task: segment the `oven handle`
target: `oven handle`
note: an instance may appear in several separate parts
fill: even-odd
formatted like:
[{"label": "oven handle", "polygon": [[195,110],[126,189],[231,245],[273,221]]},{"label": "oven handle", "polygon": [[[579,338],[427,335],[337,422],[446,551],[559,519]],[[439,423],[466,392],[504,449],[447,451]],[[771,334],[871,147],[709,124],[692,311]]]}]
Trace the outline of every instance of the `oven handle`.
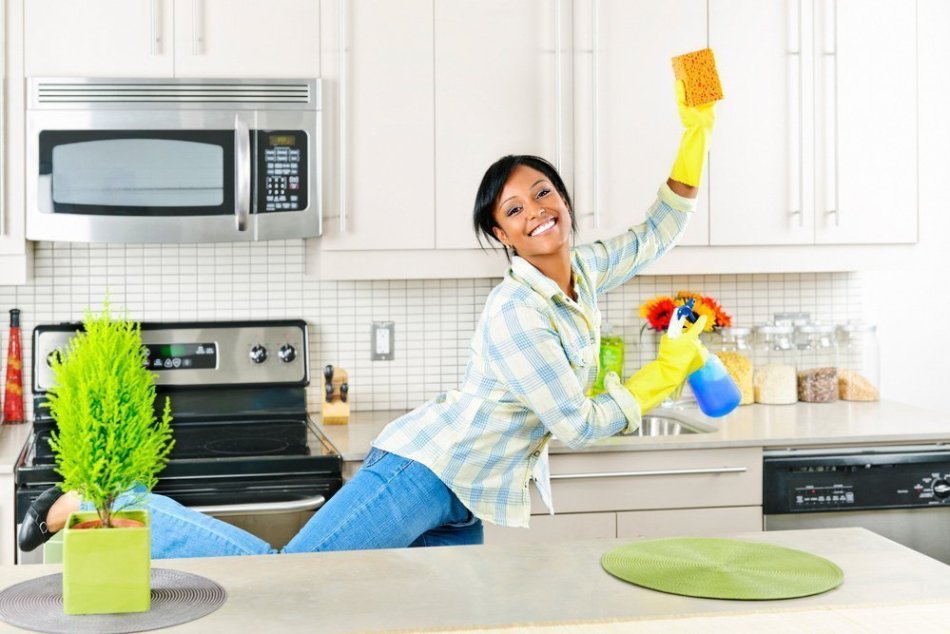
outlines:
[{"label": "oven handle", "polygon": [[306,511],[319,509],[325,503],[326,499],[322,494],[313,497],[295,501],[283,502],[259,503],[224,505],[194,506],[190,509],[217,516],[224,516],[250,514],[271,514]]},{"label": "oven handle", "polygon": [[239,115],[235,115],[235,121],[234,125],[235,131],[235,208],[236,224],[237,230],[242,232],[246,230],[250,205],[250,134],[248,125],[241,120]]}]

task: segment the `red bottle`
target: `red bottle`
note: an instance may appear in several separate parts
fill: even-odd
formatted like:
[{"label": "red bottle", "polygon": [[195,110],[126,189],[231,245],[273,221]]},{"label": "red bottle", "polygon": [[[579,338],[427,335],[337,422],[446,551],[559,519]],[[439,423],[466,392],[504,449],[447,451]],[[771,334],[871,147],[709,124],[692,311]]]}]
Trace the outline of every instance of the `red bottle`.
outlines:
[{"label": "red bottle", "polygon": [[25,423],[23,395],[22,364],[23,366],[19,317],[20,309],[10,309],[10,327],[5,388],[4,395],[3,420],[4,424]]}]

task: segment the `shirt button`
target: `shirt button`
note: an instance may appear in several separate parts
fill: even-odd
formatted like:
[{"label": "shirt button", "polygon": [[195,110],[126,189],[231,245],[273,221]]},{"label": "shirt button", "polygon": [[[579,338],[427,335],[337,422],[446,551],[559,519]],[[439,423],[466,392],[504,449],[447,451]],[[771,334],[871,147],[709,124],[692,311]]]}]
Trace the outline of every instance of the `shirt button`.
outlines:
[{"label": "shirt button", "polygon": [[536,451],[532,454],[535,457],[539,457],[541,453],[540,450]]}]

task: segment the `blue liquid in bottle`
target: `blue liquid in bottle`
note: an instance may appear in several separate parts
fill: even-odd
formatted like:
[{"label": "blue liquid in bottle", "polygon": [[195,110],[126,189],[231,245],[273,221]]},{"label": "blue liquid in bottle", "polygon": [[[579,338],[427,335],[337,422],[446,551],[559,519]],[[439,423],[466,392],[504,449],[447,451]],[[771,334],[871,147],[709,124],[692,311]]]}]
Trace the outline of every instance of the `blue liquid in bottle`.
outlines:
[{"label": "blue liquid in bottle", "polygon": [[704,366],[690,375],[688,381],[693,391],[699,406],[703,413],[712,417],[721,417],[733,411],[741,402],[741,394],[738,387],[718,357],[714,354],[710,353]]}]

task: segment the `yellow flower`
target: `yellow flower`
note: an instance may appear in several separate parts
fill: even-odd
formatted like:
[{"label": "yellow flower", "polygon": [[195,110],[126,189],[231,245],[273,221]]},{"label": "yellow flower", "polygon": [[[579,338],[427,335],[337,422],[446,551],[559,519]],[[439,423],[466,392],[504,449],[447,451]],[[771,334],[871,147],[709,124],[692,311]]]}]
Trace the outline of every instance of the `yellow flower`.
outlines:
[{"label": "yellow flower", "polygon": [[712,332],[716,326],[716,309],[699,300],[694,303],[693,312],[699,316],[706,315],[707,320],[703,330],[705,332]]}]

